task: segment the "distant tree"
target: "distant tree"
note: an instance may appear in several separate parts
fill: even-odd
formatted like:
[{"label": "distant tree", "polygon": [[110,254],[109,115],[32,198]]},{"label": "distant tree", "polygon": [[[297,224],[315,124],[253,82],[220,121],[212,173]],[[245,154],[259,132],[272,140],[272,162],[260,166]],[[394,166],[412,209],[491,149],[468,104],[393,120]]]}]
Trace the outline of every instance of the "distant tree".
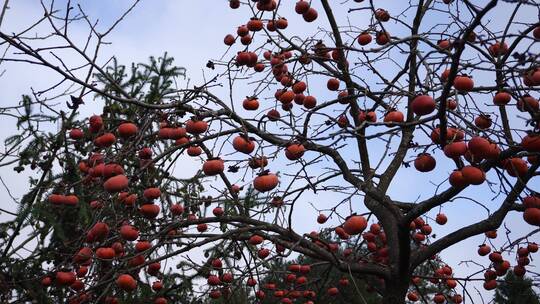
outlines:
[{"label": "distant tree", "polygon": [[[381,282],[369,276],[358,275],[351,273],[345,273],[334,267],[323,262],[301,254],[295,259],[278,258],[269,263],[269,272],[260,280],[264,291],[273,294],[277,291],[284,291],[284,296],[298,290],[304,298],[310,298],[317,303],[350,304],[373,304],[380,303],[382,288]],[[438,259],[434,259],[421,264],[415,272],[414,283],[415,293],[419,298],[421,294],[426,300],[439,293],[451,293],[451,289],[447,285],[446,280],[437,278],[437,272],[447,266]],[[340,246],[336,252],[348,256],[350,260],[370,254],[367,249],[359,246],[355,247]],[[332,236],[332,230],[326,229],[319,234],[319,238],[325,240],[329,245],[340,244],[340,239]],[[292,271],[291,265],[310,266],[309,276],[305,273]],[[339,292],[337,296],[328,296],[329,288],[338,287]],[[306,297],[304,291],[317,290],[316,296]],[[266,297],[261,304],[272,304],[275,299]],[[302,279],[307,279],[307,283],[302,283]],[[365,234],[363,238],[369,238]],[[289,270],[284,272],[283,268]],[[430,278],[428,280],[419,278]]]},{"label": "distant tree", "polygon": [[499,304],[520,304],[524,303],[531,304],[540,304],[539,295],[532,289],[532,280],[528,278],[520,277],[516,276],[513,272],[509,272],[505,277],[503,282],[499,284],[496,290],[494,297],[494,303]]},{"label": "distant tree", "polygon": [[[371,304],[380,303],[381,298],[377,291],[380,291],[381,284],[371,277],[358,275],[351,273],[345,273],[334,267],[323,262],[304,255],[300,255],[295,259],[277,258],[270,263],[269,271],[261,280],[261,285],[266,293],[273,294],[283,292],[285,297],[290,297],[295,298],[295,294],[300,295],[304,298],[313,300],[317,303],[350,304]],[[359,256],[370,254],[365,248],[349,248],[341,245],[337,251],[348,256],[349,260],[353,260]],[[331,230],[324,230],[319,234],[319,238],[327,241],[328,244],[340,244],[340,239],[331,237]],[[265,304],[274,303],[275,298],[271,297],[267,297],[260,303]],[[338,292],[337,296],[331,296],[331,288],[337,288]],[[301,271],[294,271],[294,265],[300,266]],[[309,272],[301,269],[308,265]],[[311,291],[316,291],[316,293],[309,295]],[[284,269],[288,271],[279,271]]]}]

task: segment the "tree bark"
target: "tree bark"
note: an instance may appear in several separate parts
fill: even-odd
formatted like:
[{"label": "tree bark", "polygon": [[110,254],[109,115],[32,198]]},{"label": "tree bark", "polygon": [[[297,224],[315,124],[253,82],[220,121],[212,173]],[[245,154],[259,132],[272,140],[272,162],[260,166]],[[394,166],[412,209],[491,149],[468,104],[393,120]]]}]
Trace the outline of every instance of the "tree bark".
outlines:
[{"label": "tree bark", "polygon": [[382,302],[384,304],[405,304],[405,300],[408,289],[408,285],[409,279],[407,278],[393,278],[395,279],[386,281],[386,286]]},{"label": "tree bark", "polygon": [[398,251],[395,260],[391,261],[392,268],[390,277],[385,280],[385,290],[383,296],[383,304],[398,304],[405,303],[405,299],[411,279],[410,264],[411,244],[408,227],[402,225],[397,227],[397,232],[398,244],[396,244]]}]

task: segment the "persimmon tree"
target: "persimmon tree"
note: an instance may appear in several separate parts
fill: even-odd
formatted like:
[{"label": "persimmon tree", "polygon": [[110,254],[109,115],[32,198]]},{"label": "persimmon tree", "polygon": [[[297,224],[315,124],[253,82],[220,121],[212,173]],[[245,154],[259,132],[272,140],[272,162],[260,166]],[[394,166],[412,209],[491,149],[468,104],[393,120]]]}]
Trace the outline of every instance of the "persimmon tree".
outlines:
[{"label": "persimmon tree", "polygon": [[[100,56],[111,32],[135,9],[138,1],[106,29],[99,27],[80,5],[42,1],[43,17],[16,34],[1,28],[2,63],[44,67],[60,78],[50,87],[23,97],[19,106],[2,108],[2,115],[17,119],[18,133],[7,139],[1,163],[18,172],[32,170],[28,193],[20,200],[18,211],[2,224],[0,278],[3,300],[10,303],[36,302],[103,303],[190,303],[242,297],[274,303],[332,303],[346,282],[362,280],[380,303],[460,303],[473,300],[467,286],[480,280],[486,290],[493,290],[508,271],[522,277],[528,272],[536,285],[539,277],[529,265],[539,246],[534,242],[540,227],[539,164],[540,142],[538,93],[540,89],[538,3],[534,1],[411,1],[390,9],[382,1],[231,1],[200,4],[219,10],[233,9],[239,25],[214,44],[221,49],[206,65],[211,77],[195,85],[184,80],[185,70],[174,66],[168,55],[129,67]],[[466,276],[457,276],[440,254],[480,234],[486,236],[477,249],[464,248],[479,269]],[[480,221],[448,217],[443,211],[461,202],[463,214],[482,214]],[[402,197],[396,187],[412,180],[418,191],[418,200]],[[310,206],[321,215],[307,219],[299,208],[307,208],[306,198],[325,197]],[[87,24],[88,37],[74,37],[70,29],[75,24]],[[436,232],[450,220],[460,226],[441,235]],[[299,255],[306,257],[307,264],[287,263]],[[427,281],[438,289],[435,294],[424,293]],[[299,230],[299,223],[312,223],[312,232]],[[183,176],[188,166],[199,168],[193,176]],[[510,222],[508,217],[518,211],[520,223]],[[88,117],[78,115],[85,108],[96,112]],[[526,232],[512,231],[517,224],[528,227]],[[343,274],[324,277],[325,269]],[[1,16],[10,12],[6,1]]]}]

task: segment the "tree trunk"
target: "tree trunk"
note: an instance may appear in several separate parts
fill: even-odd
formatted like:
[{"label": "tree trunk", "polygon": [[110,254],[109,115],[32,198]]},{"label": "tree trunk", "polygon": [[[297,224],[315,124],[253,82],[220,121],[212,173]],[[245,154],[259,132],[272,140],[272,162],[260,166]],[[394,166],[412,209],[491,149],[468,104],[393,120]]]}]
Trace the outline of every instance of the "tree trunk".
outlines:
[{"label": "tree trunk", "polygon": [[385,291],[383,295],[383,299],[382,304],[405,304],[405,300],[408,289],[408,279],[398,278],[397,281],[390,281],[386,282],[386,286]]},{"label": "tree trunk", "polygon": [[385,287],[383,295],[383,304],[404,304],[411,278],[411,273],[409,269],[410,261],[411,246],[408,225],[404,226],[397,226],[396,231],[398,243],[394,245],[392,249],[397,251],[397,254],[392,254],[393,260],[390,261],[392,266],[391,269],[390,277],[385,280]]}]

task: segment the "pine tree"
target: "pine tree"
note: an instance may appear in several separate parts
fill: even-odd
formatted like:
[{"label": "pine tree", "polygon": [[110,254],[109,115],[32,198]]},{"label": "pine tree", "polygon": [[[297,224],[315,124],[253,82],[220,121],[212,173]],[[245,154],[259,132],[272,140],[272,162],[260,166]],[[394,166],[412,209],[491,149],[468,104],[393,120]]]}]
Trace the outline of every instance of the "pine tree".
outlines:
[{"label": "pine tree", "polygon": [[528,278],[519,277],[515,276],[513,272],[509,272],[505,277],[504,282],[500,283],[497,288],[494,298],[494,303],[499,304],[520,304],[524,303],[531,304],[536,304],[540,303],[539,297],[532,288],[532,280]]}]

